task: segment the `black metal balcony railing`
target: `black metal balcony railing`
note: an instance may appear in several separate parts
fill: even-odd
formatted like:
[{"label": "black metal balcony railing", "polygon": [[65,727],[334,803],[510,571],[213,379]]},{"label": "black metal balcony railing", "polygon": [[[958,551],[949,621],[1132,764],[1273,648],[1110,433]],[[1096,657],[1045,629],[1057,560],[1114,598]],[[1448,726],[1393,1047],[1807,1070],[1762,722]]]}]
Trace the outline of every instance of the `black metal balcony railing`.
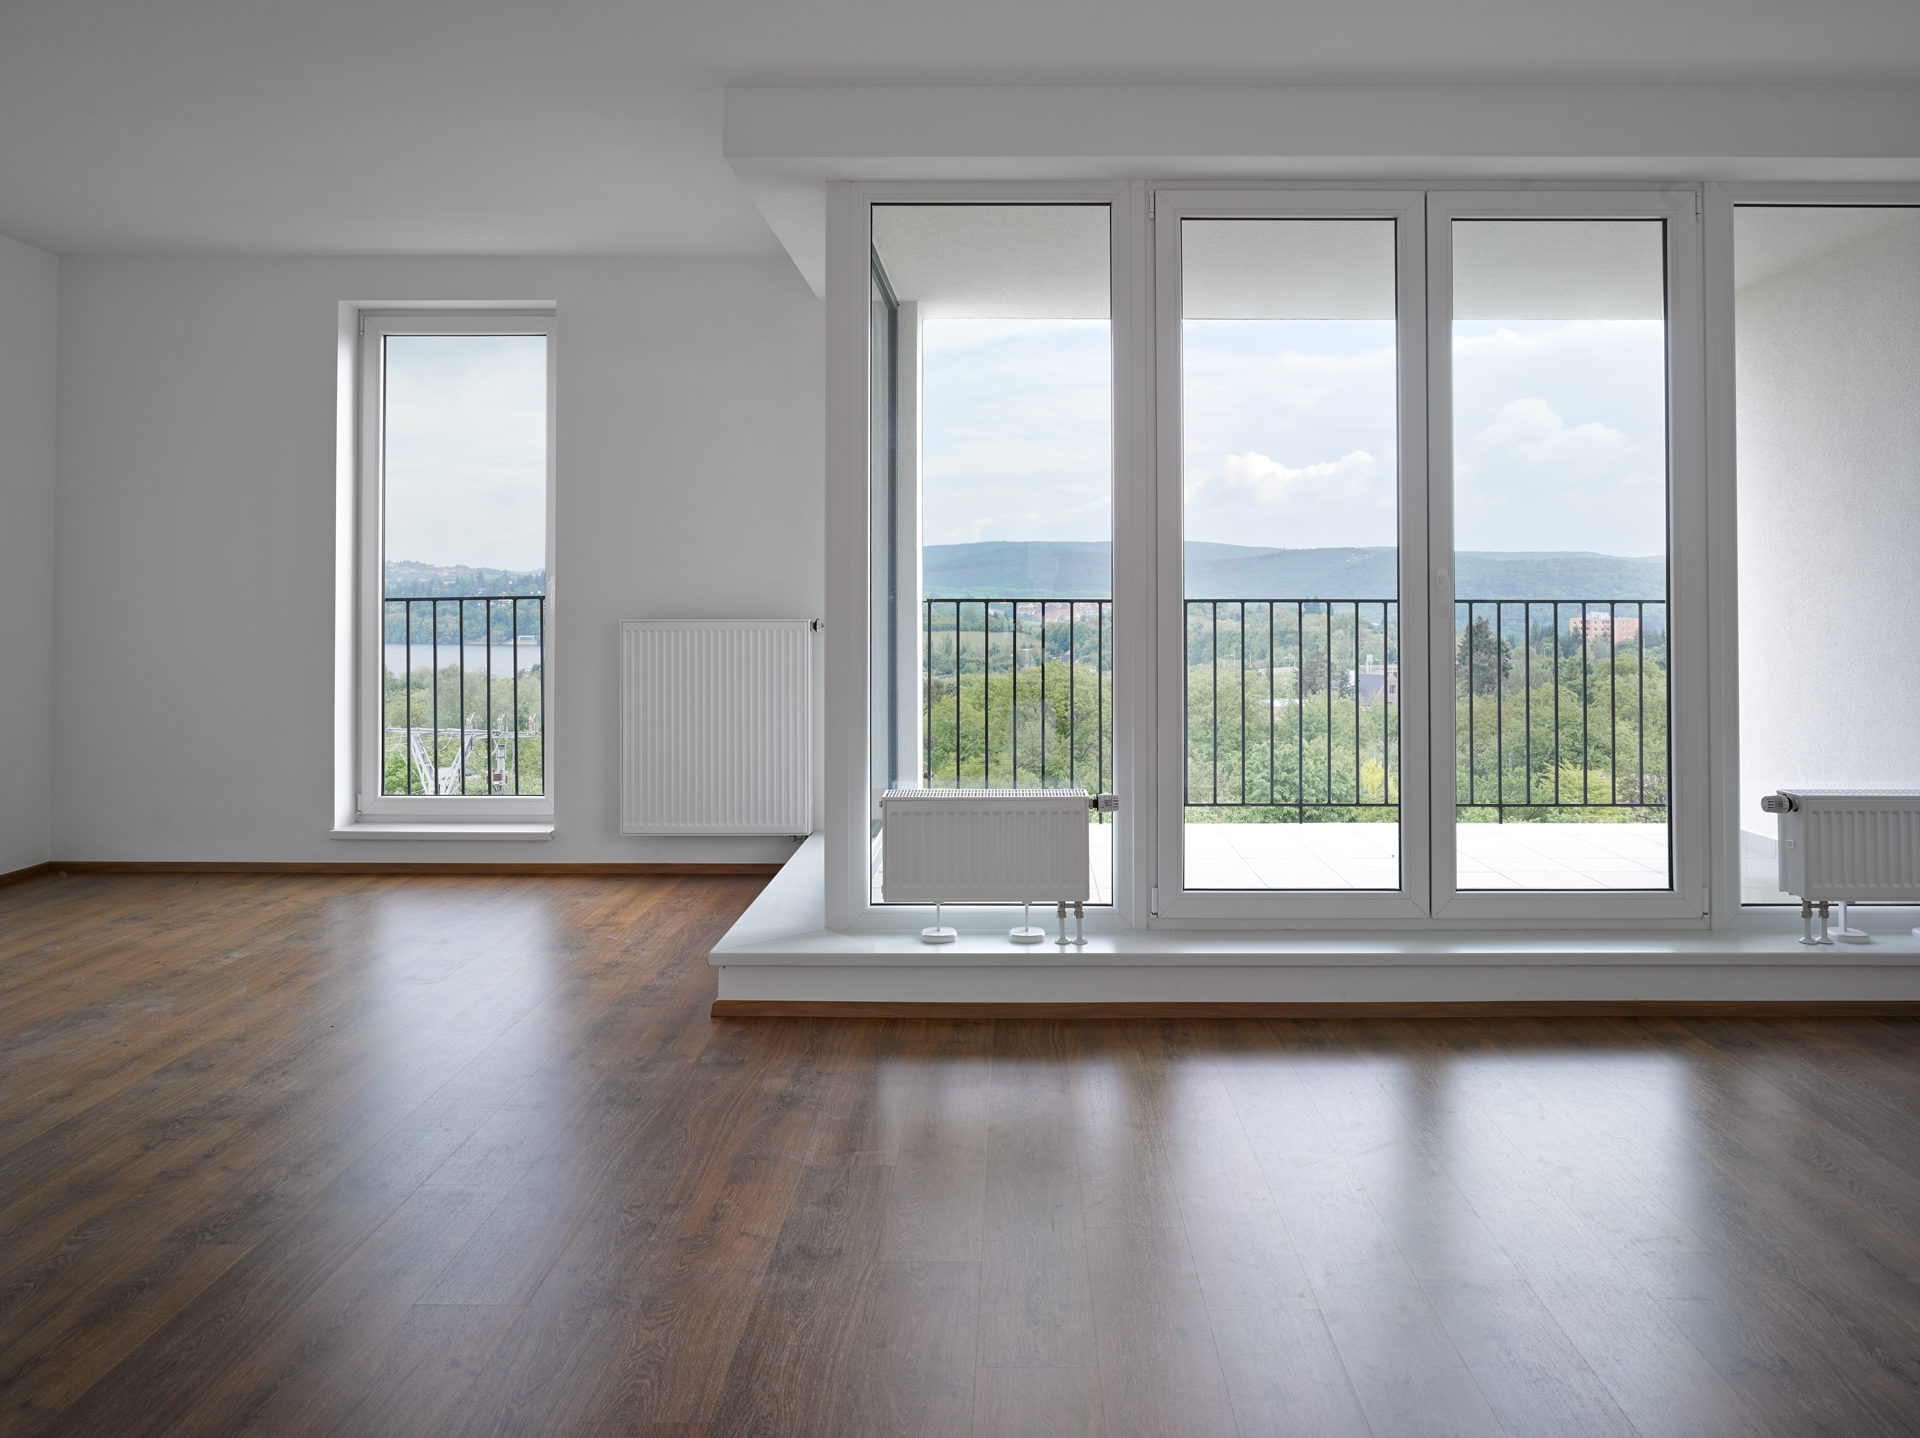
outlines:
[{"label": "black metal balcony railing", "polygon": [[[1399,804],[1399,606],[1394,599],[1196,599],[1185,603],[1186,805],[1192,809],[1338,817],[1336,811],[1392,810]],[[1664,809],[1666,801],[1665,601],[1460,600],[1455,613],[1458,804],[1504,819],[1516,811],[1548,809]],[[924,601],[924,782],[969,787],[1104,787],[1111,769],[1112,601],[965,598]]]},{"label": "black metal balcony railing", "polygon": [[[1509,810],[1535,808],[1665,809],[1667,801],[1667,605],[1665,600],[1455,600],[1456,686],[1465,696],[1465,729],[1458,746],[1463,764],[1459,803],[1464,807],[1494,809],[1501,820]],[[1535,668],[1544,663],[1552,683],[1536,686]],[[1484,719],[1489,700],[1492,708],[1490,756]],[[1595,738],[1604,711],[1604,741]],[[1650,727],[1648,684],[1654,684]],[[1518,639],[1507,639],[1517,618]],[[1551,710],[1536,713],[1543,698]],[[1571,732],[1577,714],[1578,740]],[[1516,651],[1521,672],[1513,673]]]},{"label": "black metal balcony railing", "polygon": [[[1187,600],[1186,623],[1188,809],[1293,809],[1301,822],[1307,809],[1391,808],[1398,803],[1395,713],[1398,709],[1398,601],[1355,599]],[[1249,694],[1263,704],[1266,734],[1262,737],[1257,717],[1249,730]],[[1222,655],[1229,657],[1228,690],[1233,712],[1221,701]],[[1367,784],[1366,761],[1378,753],[1378,785]],[[1377,664],[1362,658],[1369,635],[1381,654]],[[1221,788],[1222,737],[1229,755],[1227,788]],[[1342,775],[1335,756],[1346,759],[1350,748],[1352,768]],[[1291,715],[1293,734],[1284,734],[1283,712]],[[1348,619],[1344,648],[1337,619]],[[1222,607],[1227,609],[1228,632],[1221,631]],[[1199,688],[1198,667],[1206,670],[1205,688]],[[1284,673],[1290,693],[1280,693]]]},{"label": "black metal balcony railing", "polygon": [[383,793],[399,795],[538,795],[544,792],[544,596],[479,595],[446,597],[390,597],[383,600]]},{"label": "black metal balcony railing", "polygon": [[1111,600],[985,599],[924,600],[923,768],[927,784],[943,782],[951,771],[955,787],[1050,788],[1086,786],[1094,793],[1105,792],[1111,749]]}]

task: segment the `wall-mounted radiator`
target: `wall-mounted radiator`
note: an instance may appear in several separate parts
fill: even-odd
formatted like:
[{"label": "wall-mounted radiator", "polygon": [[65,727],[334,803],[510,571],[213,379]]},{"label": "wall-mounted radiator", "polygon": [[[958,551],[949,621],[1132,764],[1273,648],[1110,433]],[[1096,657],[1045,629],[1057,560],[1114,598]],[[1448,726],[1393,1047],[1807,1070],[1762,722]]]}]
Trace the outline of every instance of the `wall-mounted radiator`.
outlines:
[{"label": "wall-mounted radiator", "polygon": [[[1827,945],[1837,939],[1851,943],[1871,942],[1870,934],[1850,927],[1847,906],[1856,902],[1920,903],[1920,790],[1794,790],[1765,796],[1761,807],[1777,816],[1779,844],[1779,888],[1802,898],[1803,945]],[[1839,903],[1839,930],[1829,933],[1829,904]],[[1820,923],[1817,936],[1813,925],[1816,904]]]},{"label": "wall-mounted radiator", "polygon": [[620,833],[627,835],[807,835],[813,828],[812,630],[809,620],[709,620],[701,621],[631,621],[621,624],[621,774]]},{"label": "wall-mounted radiator", "polygon": [[1084,901],[1090,897],[1089,826],[1090,798],[1085,791],[1071,790],[887,790],[880,799],[883,819],[882,893],[888,903],[1047,901]]},{"label": "wall-mounted radiator", "polygon": [[1812,901],[1920,903],[1920,790],[1785,790],[1762,801],[1763,807],[1778,816],[1780,889]]}]

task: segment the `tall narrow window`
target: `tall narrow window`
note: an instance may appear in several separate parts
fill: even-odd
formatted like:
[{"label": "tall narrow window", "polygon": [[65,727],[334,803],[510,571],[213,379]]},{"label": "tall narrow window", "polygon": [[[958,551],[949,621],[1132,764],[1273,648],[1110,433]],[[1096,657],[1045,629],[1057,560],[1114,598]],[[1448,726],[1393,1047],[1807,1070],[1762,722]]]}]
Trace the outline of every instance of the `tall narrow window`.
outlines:
[{"label": "tall narrow window", "polygon": [[1750,905],[1793,902],[1779,887],[1778,829],[1760,799],[1782,788],[1916,789],[1920,779],[1920,629],[1912,623],[1915,536],[1920,529],[1920,418],[1920,207],[1742,206],[1734,218],[1740,729],[1739,828],[1742,900]]},{"label": "tall narrow window", "polygon": [[477,817],[551,813],[549,733],[552,503],[552,321],[550,315],[367,316],[363,342],[362,586],[366,596],[361,811],[369,814]]},{"label": "tall narrow window", "polygon": [[1184,886],[1190,890],[1398,890],[1401,885],[1401,623],[1399,597],[1399,395],[1395,219],[1185,218],[1181,223],[1183,494]]},{"label": "tall narrow window", "polygon": [[1457,887],[1462,890],[1670,889],[1668,718],[1668,381],[1664,221],[1657,219],[1456,219],[1452,222],[1453,670]]},{"label": "tall narrow window", "polygon": [[[1104,790],[1113,777],[1111,216],[1105,204],[886,204],[873,206],[869,331],[871,434],[870,507],[873,895],[879,901],[885,857],[879,847],[877,797],[888,787]],[[1090,814],[1088,838],[1095,903],[1111,901],[1111,827],[1104,814]]]}]

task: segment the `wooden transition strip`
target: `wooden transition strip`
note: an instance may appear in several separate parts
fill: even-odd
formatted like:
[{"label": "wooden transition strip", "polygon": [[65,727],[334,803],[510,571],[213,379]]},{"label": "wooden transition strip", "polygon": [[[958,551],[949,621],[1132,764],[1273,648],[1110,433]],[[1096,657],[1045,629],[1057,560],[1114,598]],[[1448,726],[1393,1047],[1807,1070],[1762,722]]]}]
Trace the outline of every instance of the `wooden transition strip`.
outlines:
[{"label": "wooden transition strip", "polygon": [[992,1003],[728,1000],[716,999],[710,1012],[714,1018],[1003,1019],[1057,1019],[1414,1018],[1776,1017],[1784,1018],[1867,1017],[1920,1018],[1920,1001],[1570,1001],[1359,1003],[1183,1002],[1043,1003]]},{"label": "wooden transition strip", "polygon": [[82,874],[295,874],[493,876],[772,876],[780,871],[781,863],[701,863],[479,862],[475,863],[371,861],[55,861],[5,877],[5,881],[51,872]]},{"label": "wooden transition strip", "polygon": [[45,862],[0,874],[0,888],[24,882],[55,871],[56,867],[52,862]]}]

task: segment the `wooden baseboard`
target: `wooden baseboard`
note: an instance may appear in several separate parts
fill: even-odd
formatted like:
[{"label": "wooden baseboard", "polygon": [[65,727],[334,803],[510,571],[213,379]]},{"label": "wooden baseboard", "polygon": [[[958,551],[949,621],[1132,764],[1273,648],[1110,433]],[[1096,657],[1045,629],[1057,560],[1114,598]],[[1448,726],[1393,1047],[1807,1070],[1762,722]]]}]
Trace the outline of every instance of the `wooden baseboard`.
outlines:
[{"label": "wooden baseboard", "polygon": [[50,862],[44,862],[4,873],[0,873],[0,888],[29,881],[55,871],[56,866]]},{"label": "wooden baseboard", "polygon": [[1310,1018],[1596,1018],[1653,1017],[1794,1018],[1867,1017],[1920,1018],[1920,1002],[1904,1001],[1590,1001],[1535,1002],[1299,1003],[1248,1002],[980,1003],[731,1000],[717,999],[710,1010],[715,1018],[967,1019],[1051,1019],[1056,1020]]},{"label": "wooden baseboard", "polygon": [[780,872],[779,863],[649,863],[533,862],[476,863],[369,861],[53,861],[21,874],[30,877],[35,873],[56,871],[77,874],[241,874],[492,876],[580,876],[591,877],[744,876],[767,877]]}]

